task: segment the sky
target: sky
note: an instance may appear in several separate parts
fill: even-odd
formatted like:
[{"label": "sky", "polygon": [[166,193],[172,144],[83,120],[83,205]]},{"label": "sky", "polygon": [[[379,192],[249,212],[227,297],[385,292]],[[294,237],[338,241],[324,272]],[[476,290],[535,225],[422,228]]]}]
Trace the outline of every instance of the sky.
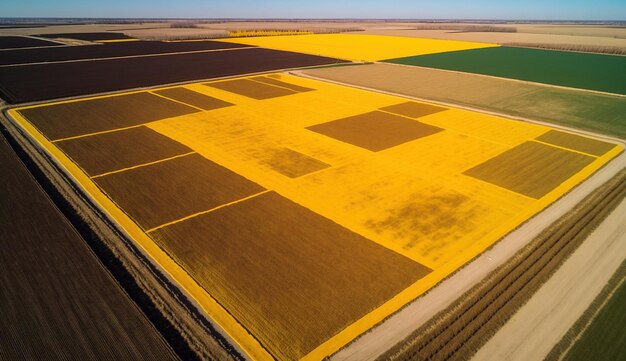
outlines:
[{"label": "sky", "polygon": [[0,0],[0,17],[81,17],[104,18],[284,18],[311,18],[440,19],[500,19],[523,20],[626,20],[626,0],[621,0],[529,0],[525,1],[513,0],[380,0],[263,0],[259,1],[245,0],[93,0]]}]

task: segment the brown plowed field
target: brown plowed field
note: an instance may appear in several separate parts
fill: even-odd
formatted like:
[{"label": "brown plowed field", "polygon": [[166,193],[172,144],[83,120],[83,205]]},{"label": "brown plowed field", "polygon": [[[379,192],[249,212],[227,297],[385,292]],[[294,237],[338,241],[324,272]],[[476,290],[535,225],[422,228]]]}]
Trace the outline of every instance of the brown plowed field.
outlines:
[{"label": "brown plowed field", "polygon": [[613,144],[573,134],[554,130],[552,130],[536,138],[539,141],[575,150],[597,156],[600,156],[607,153],[616,146]]},{"label": "brown plowed field", "polygon": [[191,149],[144,126],[138,127],[57,142],[57,146],[82,168],[88,175],[93,176],[171,157],[191,152]]},{"label": "brown plowed field", "polygon": [[464,174],[537,199],[543,196],[588,165],[593,162],[596,158],[535,142],[529,141],[507,151],[479,165],[464,172]]},{"label": "brown plowed field", "polygon": [[54,359],[96,359],[123,360],[136,359],[175,360],[176,356],[143,314],[127,296],[78,234],[41,189],[6,142],[4,137],[0,137],[0,223],[2,243],[0,250],[0,323],[3,329],[0,341],[0,359],[13,360]]},{"label": "brown plowed field", "polygon": [[443,129],[399,116],[378,111],[374,111],[329,122],[308,127],[308,129],[335,139],[373,151],[379,151],[413,140],[440,132]]},{"label": "brown plowed field", "polygon": [[123,209],[140,225],[145,229],[150,229],[172,221],[234,201],[241,199],[264,190],[261,186],[197,154],[173,159],[96,178],[95,182]]},{"label": "brown plowed field", "polygon": [[248,79],[236,79],[232,80],[208,83],[205,85],[216,88],[258,100],[275,98],[298,93],[292,90],[278,87]]},{"label": "brown plowed field", "polygon": [[[44,40],[25,37],[19,36],[0,36],[0,49],[11,49],[31,47],[49,47],[58,46],[62,44],[60,44]],[[9,58],[13,52],[2,52],[2,58],[3,60],[8,53]],[[4,61],[0,60],[0,65]]]},{"label": "brown plowed field", "polygon": [[[428,268],[383,247],[275,193],[270,192],[230,206],[151,232],[154,239],[232,314],[251,331],[272,354],[279,359],[291,360],[300,358],[324,341],[344,328],[357,318],[380,305],[394,295],[430,272]],[[273,281],[269,283],[258,282],[259,278]]]},{"label": "brown plowed field", "polygon": [[238,50],[192,53],[133,58],[125,58],[77,62],[27,65],[15,67],[0,67],[0,96],[10,103],[17,103],[69,97],[165,84],[222,77],[290,68],[332,64],[344,62],[331,58],[258,48]]},{"label": "brown plowed field", "polygon": [[0,65],[21,64],[30,63],[93,59],[129,56],[169,53],[237,48],[244,47],[244,45],[224,42],[208,41],[178,42],[140,41],[126,42],[106,43],[98,45],[86,45],[55,48],[54,47],[33,49],[21,49],[3,53],[3,55],[0,59]]},{"label": "brown plowed field", "polygon": [[129,39],[133,39],[123,33],[109,32],[86,32],[84,33],[57,33],[41,34],[36,36],[48,38],[66,38],[79,40],[92,41],[112,40]]},{"label": "brown plowed field", "polygon": [[252,80],[269,84],[289,89],[298,92],[303,92],[315,90],[313,89],[281,81],[277,79],[269,77],[253,77]]},{"label": "brown plowed field", "polygon": [[439,107],[432,105],[413,102],[407,102],[384,107],[380,109],[387,112],[388,112],[405,116],[413,118],[416,118],[444,111],[448,108]]},{"label": "brown plowed field", "polygon": [[211,110],[233,105],[234,104],[212,97],[181,87],[172,88],[156,91],[154,93],[201,109],[206,110]]},{"label": "brown plowed field", "polygon": [[189,114],[200,111],[194,108],[144,92],[100,98],[87,101],[68,102],[47,106],[30,108],[19,111],[26,117],[43,133],[51,140],[55,140],[138,125],[149,122],[167,118]]}]

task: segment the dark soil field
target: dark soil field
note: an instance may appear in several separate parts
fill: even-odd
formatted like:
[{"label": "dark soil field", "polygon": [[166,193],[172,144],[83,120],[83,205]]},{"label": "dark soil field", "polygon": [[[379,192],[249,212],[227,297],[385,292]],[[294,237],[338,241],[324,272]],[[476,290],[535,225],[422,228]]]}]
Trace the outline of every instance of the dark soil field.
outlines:
[{"label": "dark soil field", "polygon": [[0,58],[0,65],[4,65],[47,62],[92,59],[144,55],[169,53],[238,48],[245,47],[245,45],[224,42],[208,41],[178,42],[140,41],[133,41],[131,42],[125,42],[107,43],[95,45],[67,46],[54,48],[24,49],[20,49],[4,52]]},{"label": "dark soil field", "polygon": [[53,204],[5,141],[4,137],[0,137],[0,226],[1,230],[0,265],[0,321],[3,330],[0,339],[0,359],[11,360],[56,359],[87,359],[120,360],[138,359],[173,360],[177,357],[140,310],[129,298],[88,247],[85,242]]},{"label": "dark soil field", "polygon": [[[32,38],[19,36],[0,36],[0,49],[11,49],[31,47],[49,47],[58,46],[62,44],[39,39]],[[5,61],[3,60],[6,56],[11,57],[11,52],[3,52],[0,58],[0,65]]]},{"label": "dark soil field", "polygon": [[373,151],[380,151],[403,143],[434,134],[443,130],[440,128],[413,120],[379,111],[376,111],[340,119],[329,122],[308,127],[308,129],[335,139]]},{"label": "dark soil field", "polygon": [[213,87],[240,95],[259,100],[279,97],[298,93],[292,90],[254,81],[249,79],[236,79],[234,80],[230,80],[218,82],[214,82],[205,84],[207,86]]},{"label": "dark soil field", "polygon": [[21,114],[25,117],[49,139],[54,140],[105,131],[134,126],[153,121],[198,112],[199,110],[146,92],[142,92],[66,103],[48,105],[20,110]]},{"label": "dark soil field", "polygon": [[251,78],[252,80],[269,84],[289,89],[298,92],[303,92],[315,90],[310,88],[304,87],[298,85],[292,84],[282,81],[270,77],[264,76],[260,77],[257,77]]},{"label": "dark soil field", "polygon": [[57,142],[56,145],[84,170],[88,175],[93,176],[159,160],[191,152],[191,149],[144,126],[83,137]]},{"label": "dark soil field", "polygon": [[535,142],[529,141],[511,149],[479,165],[464,172],[464,174],[537,199],[541,198],[569,178],[594,161],[594,157],[572,152],[562,149]]},{"label": "dark soil field", "polygon": [[626,57],[619,56],[534,49],[506,47],[488,48],[450,52],[394,59],[387,60],[387,62],[488,75],[562,86],[575,88],[592,90],[626,95]]},{"label": "dark soil field", "polygon": [[340,63],[344,61],[324,57],[258,48],[228,51],[180,54],[149,57],[113,59],[73,63],[33,64],[16,67],[0,67],[0,96],[10,103],[18,103],[76,96],[164,84],[190,81],[283,69]]},{"label": "dark soil field", "polygon": [[238,320],[278,359],[293,360],[301,358],[321,343],[427,274],[432,270],[375,243],[275,193],[271,192],[155,231],[150,235]]},{"label": "dark soil field", "polygon": [[234,104],[212,97],[181,87],[177,87],[156,91],[154,93],[204,110],[211,110],[233,105]]},{"label": "dark soil field", "polygon": [[241,199],[264,190],[261,186],[197,154],[193,154],[154,164],[96,178],[95,182],[126,212],[140,225],[147,230],[181,218]]},{"label": "dark soil field", "polygon": [[603,155],[615,147],[615,144],[608,143],[601,141],[573,134],[552,130],[536,138],[536,140],[547,143],[575,150],[585,153],[597,156]]},{"label": "dark soil field", "polygon": [[380,108],[380,110],[413,118],[416,118],[428,115],[433,114],[447,110],[447,108],[435,106],[427,104],[423,104],[412,102],[405,102],[407,103],[402,103]]},{"label": "dark soil field", "polygon": [[132,39],[132,38],[122,33],[110,32],[92,32],[88,33],[62,33],[42,34],[37,36],[48,38],[66,38],[79,40],[90,41],[115,40],[128,39]]}]

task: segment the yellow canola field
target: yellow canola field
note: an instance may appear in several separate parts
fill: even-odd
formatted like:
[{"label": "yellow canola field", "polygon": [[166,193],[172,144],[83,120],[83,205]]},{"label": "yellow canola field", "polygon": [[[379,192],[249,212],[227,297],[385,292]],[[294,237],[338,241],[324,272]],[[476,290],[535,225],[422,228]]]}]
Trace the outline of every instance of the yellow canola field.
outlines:
[{"label": "yellow canola field", "polygon": [[[155,122],[149,127],[190,147],[199,153],[272,190],[384,246],[432,268],[433,272],[341,332],[309,354],[306,359],[319,359],[332,353],[436,284],[529,218],[550,204],[622,151],[617,146],[540,199],[535,199],[462,174],[466,170],[484,162],[505,151],[543,134],[552,128],[459,109],[453,109],[419,118],[420,122],[441,127],[444,131],[378,152],[374,152],[310,131],[306,127],[372,111],[382,107],[405,102],[402,98],[286,75],[273,75],[281,80],[316,90],[261,101],[198,84],[187,86],[193,90],[237,105],[211,111],[211,115],[199,114]],[[274,154],[285,147],[331,165],[330,167],[293,179],[277,172],[268,163]]]},{"label": "yellow canola field", "polygon": [[232,39],[224,39],[219,41],[224,41],[256,46],[273,49],[297,52],[330,57],[354,61],[375,61],[403,57],[482,48],[497,47],[497,44],[446,40],[374,35],[348,34],[313,34],[307,35],[273,36]]},{"label": "yellow canola field", "polygon": [[[511,120],[454,108],[418,118],[419,122],[441,128],[440,132],[374,152],[307,129],[312,126],[373,111],[385,107],[406,102],[403,98],[282,74],[272,74],[272,78],[314,90],[260,100],[201,84],[184,85],[188,89],[234,104],[228,107],[147,123],[148,127],[191,148],[205,157],[345,227],[430,268],[432,272],[315,348],[302,359],[318,360],[330,355],[438,283],[522,223],[560,197],[623,150],[617,146],[582,169],[541,198],[535,199],[463,174],[467,170],[550,131],[550,127]],[[97,200],[195,299],[252,359],[270,359],[269,355],[253,336],[206,292],[197,284],[90,181],[88,177],[58,149],[12,109],[11,115],[59,159]],[[277,171],[275,164],[286,151],[299,153],[329,166],[295,178]]]}]

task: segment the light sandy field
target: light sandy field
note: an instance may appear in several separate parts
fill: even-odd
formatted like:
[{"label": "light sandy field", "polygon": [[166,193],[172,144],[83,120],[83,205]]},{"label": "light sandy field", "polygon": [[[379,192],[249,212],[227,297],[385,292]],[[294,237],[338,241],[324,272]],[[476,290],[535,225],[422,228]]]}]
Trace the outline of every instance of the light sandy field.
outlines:
[{"label": "light sandy field", "polygon": [[276,36],[244,38],[225,39],[228,41],[243,44],[259,46],[272,49],[291,51],[357,61],[372,61],[402,57],[453,51],[492,47],[497,46],[493,44],[424,39],[401,37],[392,37],[369,35],[341,34],[315,34],[310,35]]},{"label": "light sandy field", "polygon": [[480,349],[473,360],[535,360],[544,359],[553,347],[584,312],[621,264],[625,258],[626,252],[626,221],[623,216],[626,212],[626,201],[625,200],[575,252],[548,282],[546,282],[533,298],[514,315],[487,344]]},{"label": "light sandy field", "polygon": [[504,45],[520,43],[527,44],[557,44],[572,45],[601,46],[626,48],[626,38],[605,37],[585,35],[546,34],[538,33],[523,33],[519,32],[515,33],[501,32],[461,32],[446,30],[400,30],[368,29],[361,33],[379,35],[412,37],[475,42],[484,42]]},{"label": "light sandy field", "polygon": [[[558,146],[542,136],[553,128],[459,109],[437,106],[393,96],[282,74],[185,85],[186,89],[222,101],[220,106],[148,122],[131,127],[145,127],[189,148],[194,152],[129,167],[90,177],[59,148],[66,142],[130,130],[121,123],[100,132],[48,138],[37,129],[36,106],[10,111],[11,115],[48,150],[109,213],[253,359],[268,359],[273,355],[282,358],[320,359],[333,353],[428,290],[599,169],[623,150],[617,145],[595,155],[580,151],[580,139],[561,134]],[[198,247],[193,253],[172,236],[209,242],[204,235],[234,230],[218,225],[235,223],[237,231],[277,235],[252,214],[243,217],[259,227],[250,231],[233,216],[224,217],[240,207],[249,213],[248,204],[264,203],[270,196],[298,210],[270,216],[272,223],[282,222],[291,215],[300,212],[330,227],[339,227],[361,240],[356,242],[398,259],[396,266],[407,264],[404,276],[413,274],[416,280],[390,297],[380,285],[371,289],[371,295],[386,295],[384,300],[367,303],[357,314],[328,329],[319,345],[307,345],[305,328],[283,327],[281,314],[260,313],[244,301],[253,297],[237,289],[242,285],[228,265],[219,264],[211,247]],[[289,261],[279,255],[293,253],[260,248],[238,261],[237,252],[224,257],[236,263],[236,269],[253,269],[270,257],[289,268]],[[184,181],[202,181],[203,194],[181,205],[177,198],[193,196],[182,183],[176,183],[175,173],[158,173],[167,168],[189,171]],[[328,325],[349,313],[332,311],[366,298],[341,298],[324,305],[329,311]],[[280,272],[269,273],[263,267],[249,275],[269,287],[287,278]],[[293,285],[275,302],[284,302],[283,311],[296,309],[289,292],[302,293],[314,283]],[[228,195],[247,187],[241,198],[229,201],[210,187],[216,182]],[[81,114],[72,114],[73,100],[51,105],[80,120]],[[141,207],[142,192],[155,190],[145,201],[154,210],[147,219]],[[309,315],[304,307],[300,319],[292,314],[298,325],[306,325],[307,316],[323,320],[326,314]],[[197,222],[209,231],[194,235],[187,222]],[[66,122],[65,133],[75,133],[85,125]],[[257,327],[267,321],[268,314],[277,319],[272,330]],[[357,263],[370,253],[360,249],[349,256]],[[362,290],[363,283],[342,283],[342,289]],[[187,207],[196,206],[208,197],[212,205],[198,211]],[[410,264],[431,269],[426,273],[410,269]],[[211,168],[211,172],[192,172],[198,165]],[[250,308],[230,308],[241,301]],[[152,91],[167,100],[169,92]],[[216,174],[230,174],[232,182]],[[167,196],[170,202],[153,203]],[[186,99],[176,98],[176,108]],[[348,275],[350,267],[337,272]],[[382,267],[377,278],[386,277]],[[203,279],[216,283],[209,288]],[[289,335],[282,339],[271,338],[275,335]],[[175,210],[177,219],[167,220]],[[332,281],[320,286],[333,288]],[[324,299],[312,297],[307,303]],[[191,162],[192,168],[180,168]],[[169,255],[160,247],[168,247]],[[585,144],[597,144],[588,139]]]},{"label": "light sandy field", "polygon": [[596,94],[579,90],[558,88],[551,86],[492,77],[434,69],[378,63],[350,67],[311,69],[302,71],[303,74],[333,81],[426,99],[465,106],[564,125],[619,137],[626,138],[626,97]]}]

